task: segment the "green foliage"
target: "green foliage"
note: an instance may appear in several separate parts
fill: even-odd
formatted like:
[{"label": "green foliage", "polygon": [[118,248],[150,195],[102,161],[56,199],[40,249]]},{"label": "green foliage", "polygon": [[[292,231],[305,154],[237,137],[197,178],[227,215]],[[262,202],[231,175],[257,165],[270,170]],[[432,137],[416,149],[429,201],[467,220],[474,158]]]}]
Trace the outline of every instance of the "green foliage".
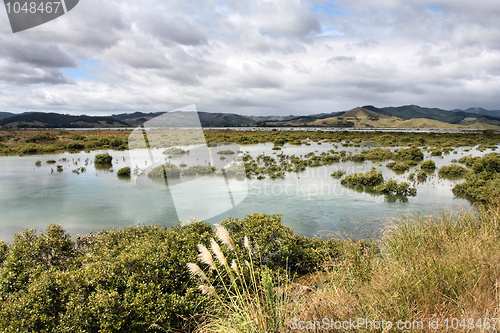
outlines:
[{"label": "green foliage", "polygon": [[67,149],[70,150],[83,150],[85,149],[85,145],[81,143],[73,142],[71,142],[67,144]]},{"label": "green foliage", "polygon": [[181,148],[175,147],[171,147],[166,149],[162,152],[162,153],[166,155],[180,155],[188,153],[189,152]]},{"label": "green foliage", "polygon": [[417,177],[418,182],[423,183],[427,180],[427,176],[428,177],[426,172],[422,170],[418,172]]},{"label": "green foliage", "polygon": [[423,162],[422,162],[420,166],[421,169],[423,170],[430,171],[434,171],[436,167],[435,162],[432,160],[427,160]]},{"label": "green foliage", "polygon": [[467,169],[460,165],[454,164],[452,165],[442,166],[438,171],[439,176],[445,178],[453,178],[462,177],[467,173]]},{"label": "green foliage", "polygon": [[112,157],[109,153],[105,152],[107,153],[96,154],[94,160],[94,164],[112,164]]},{"label": "green foliage", "polygon": [[53,141],[57,139],[57,136],[54,135],[50,133],[46,132],[46,133],[37,134],[29,137],[24,140],[27,143],[43,143],[49,141]]},{"label": "green foliage", "polygon": [[410,186],[409,182],[403,182],[399,183],[398,181],[394,180],[390,180],[386,182],[376,186],[373,188],[374,192],[384,194],[395,196],[416,196],[417,192],[416,188]]},{"label": "green foliage", "polygon": [[154,179],[163,179],[166,177],[179,177],[181,173],[181,171],[176,165],[172,163],[167,162],[162,165],[160,165],[154,168],[148,173],[148,177]]},{"label": "green foliage", "polygon": [[183,170],[182,173],[183,176],[188,176],[203,175],[213,173],[215,172],[215,167],[198,165],[199,166],[192,166],[188,168]]},{"label": "green foliage", "polygon": [[0,299],[2,303],[0,314],[0,331],[63,332],[163,332],[167,330],[186,331],[188,320],[197,313],[201,313],[210,307],[202,295],[198,293],[186,267],[187,262],[196,259],[196,244],[206,243],[214,233],[208,224],[196,223],[186,227],[163,228],[159,227],[134,227],[78,237],[76,245],[60,226],[51,225],[45,234],[38,236],[32,229],[16,235],[12,245],[5,255],[5,261],[0,268]]},{"label": "green foliage", "polygon": [[346,171],[341,169],[337,170],[333,172],[332,172],[330,176],[334,178],[339,179],[343,177],[346,173]]},{"label": "green foliage", "polygon": [[51,160],[47,160],[46,163],[49,164],[54,164],[58,161],[52,159]]},{"label": "green foliage", "polygon": [[357,173],[351,174],[345,177],[341,180],[341,184],[347,186],[364,186],[373,187],[382,184],[384,181],[384,179],[381,171],[379,171],[374,168],[373,167],[370,171],[364,174],[362,173]]},{"label": "green foliage", "polygon": [[419,161],[424,159],[424,154],[420,149],[416,147],[411,147],[413,148],[401,148],[395,151],[393,157],[395,160],[404,161]]},{"label": "green foliage", "polygon": [[325,241],[321,239],[295,235],[292,229],[283,225],[282,219],[282,215],[251,214],[243,219],[230,218],[220,223],[230,231],[235,242],[242,242],[246,235],[251,242],[255,251],[254,259],[257,265],[264,265],[272,269],[279,269],[284,270],[287,268],[293,272],[302,273],[311,272],[319,268],[322,263],[330,257],[336,256],[336,252],[339,242],[335,240],[331,240]]},{"label": "green foliage", "polygon": [[222,155],[231,155],[235,154],[235,152],[229,149],[225,150],[222,150],[217,152],[217,154]]},{"label": "green foliage", "polygon": [[466,181],[456,185],[453,189],[453,193],[458,196],[466,198],[472,201],[478,201],[486,203],[495,203],[500,197],[500,154],[496,153],[491,153],[481,157],[474,158],[468,157],[463,161],[465,164],[470,166],[472,170],[465,177]]},{"label": "green foliage", "polygon": [[117,176],[120,177],[130,177],[131,175],[131,168],[129,167],[125,167],[120,169],[117,171]]},{"label": "green foliage", "polygon": [[431,156],[442,156],[443,152],[441,149],[442,148],[434,148],[430,150],[431,154]]},{"label": "green foliage", "polygon": [[405,172],[409,170],[410,169],[410,165],[406,162],[396,163],[398,162],[389,162],[391,163],[387,163],[386,166],[396,172]]}]

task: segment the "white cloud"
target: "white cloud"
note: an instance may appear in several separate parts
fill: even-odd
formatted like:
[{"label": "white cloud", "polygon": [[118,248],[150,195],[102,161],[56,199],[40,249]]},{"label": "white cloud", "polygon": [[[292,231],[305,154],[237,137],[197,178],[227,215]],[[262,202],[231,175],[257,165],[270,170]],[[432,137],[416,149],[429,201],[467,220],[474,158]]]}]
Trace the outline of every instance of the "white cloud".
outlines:
[{"label": "white cloud", "polygon": [[[238,1],[206,0],[195,3],[178,0],[110,1],[85,0],[80,2],[70,13],[42,26],[14,35],[0,13],[0,37],[0,110],[14,112],[32,110],[95,114],[139,111],[158,111],[195,103],[200,110],[254,114],[303,114],[338,111],[366,104],[381,106],[411,104],[449,108],[466,108],[473,105],[499,110],[500,68],[500,4],[496,1],[485,0],[478,3],[462,0],[372,0],[368,1],[328,0],[270,0]],[[84,70],[82,63],[91,68],[89,77],[74,74]],[[89,63],[90,58],[98,60],[98,65]]]}]

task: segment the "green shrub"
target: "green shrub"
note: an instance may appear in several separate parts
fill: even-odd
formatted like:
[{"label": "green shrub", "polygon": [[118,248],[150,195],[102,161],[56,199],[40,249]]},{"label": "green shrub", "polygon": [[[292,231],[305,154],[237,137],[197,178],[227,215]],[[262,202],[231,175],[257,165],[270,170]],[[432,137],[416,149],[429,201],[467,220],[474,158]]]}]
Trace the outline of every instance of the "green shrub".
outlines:
[{"label": "green shrub", "polygon": [[395,160],[404,161],[408,160],[415,161],[419,161],[424,159],[424,154],[421,150],[421,149],[414,147],[410,148],[401,148],[395,151],[393,157]]},{"label": "green shrub", "polygon": [[386,164],[386,166],[396,172],[405,172],[409,170],[410,169],[410,165],[408,163],[404,162],[399,163],[393,162],[389,162],[391,163]]},{"label": "green shrub", "polygon": [[112,156],[108,153],[103,153],[99,154],[96,154],[95,158],[94,159],[94,164],[112,164]]},{"label": "green shrub", "polygon": [[54,164],[58,161],[52,159],[51,160],[47,160],[46,163],[49,164]]},{"label": "green shrub", "polygon": [[432,160],[427,160],[423,162],[422,162],[420,166],[421,169],[423,170],[430,171],[434,171],[436,167],[435,162]]},{"label": "green shrub", "polygon": [[423,183],[427,180],[427,176],[428,177],[426,172],[422,170],[418,172],[417,177],[418,182]]},{"label": "green shrub", "polygon": [[341,169],[339,169],[339,170],[332,172],[330,176],[334,178],[339,179],[343,177],[345,175],[346,171]]},{"label": "green shrub", "polygon": [[235,152],[231,150],[227,149],[228,150],[222,150],[217,152],[217,154],[222,155],[231,155],[235,154]]},{"label": "green shrub", "polygon": [[357,173],[351,174],[345,177],[341,180],[341,184],[347,186],[357,186],[359,185],[373,187],[379,185],[384,182],[382,172],[377,170],[374,168],[365,174],[361,173]]},{"label": "green shrub", "polygon": [[182,171],[182,175],[185,176],[203,175],[208,174],[215,172],[215,167],[209,166],[204,166],[200,165],[198,166],[192,166]]},{"label": "green shrub", "polygon": [[430,150],[431,154],[431,156],[442,156],[443,152],[441,149],[442,148],[434,148]]},{"label": "green shrub", "polygon": [[464,176],[467,172],[467,169],[460,165],[452,164],[454,165],[443,166],[439,169],[438,173],[440,177],[449,178],[453,178],[460,177]]},{"label": "green shrub", "polygon": [[181,148],[175,147],[170,147],[172,148],[168,148],[163,151],[163,154],[168,155],[180,155],[188,153],[189,152]]},{"label": "green shrub", "polygon": [[67,149],[72,150],[81,150],[85,149],[85,145],[81,143],[73,142],[71,142],[67,144]]},{"label": "green shrub", "polygon": [[122,168],[117,171],[117,176],[120,177],[130,177],[131,175],[131,168],[127,166],[127,167]]},{"label": "green shrub", "polygon": [[500,154],[496,153],[492,153],[481,157],[473,158],[469,157],[464,161],[466,165],[470,165],[472,169],[465,177],[466,181],[456,185],[453,189],[453,193],[458,196],[466,198],[472,201],[478,201],[486,203],[495,203],[500,197]]},{"label": "green shrub", "polygon": [[386,194],[394,196],[398,195],[403,196],[414,196],[417,194],[417,190],[413,187],[410,187],[410,184],[407,182],[403,182],[399,183],[395,180],[389,180],[389,181],[381,184],[374,187],[374,192],[379,193]]},{"label": "green shrub", "polygon": [[164,163],[166,164],[160,165],[154,168],[148,173],[148,177],[154,179],[162,179],[166,177],[179,177],[181,173],[181,170],[174,164],[168,162]]}]

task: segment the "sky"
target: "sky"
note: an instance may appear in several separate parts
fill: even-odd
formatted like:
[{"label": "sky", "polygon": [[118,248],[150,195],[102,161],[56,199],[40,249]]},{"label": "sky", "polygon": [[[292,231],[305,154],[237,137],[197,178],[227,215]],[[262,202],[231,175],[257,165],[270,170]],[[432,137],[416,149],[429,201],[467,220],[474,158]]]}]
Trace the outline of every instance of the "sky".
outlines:
[{"label": "sky", "polygon": [[5,10],[0,8],[0,111],[15,113],[29,111],[98,115],[140,111],[145,112],[168,111],[195,103],[199,111],[226,112],[248,115],[304,115],[347,110],[368,104],[380,107],[412,104],[449,109],[476,107],[500,110],[500,2],[496,0],[255,0],[167,0],[81,0],[73,10],[51,22],[13,34]]}]

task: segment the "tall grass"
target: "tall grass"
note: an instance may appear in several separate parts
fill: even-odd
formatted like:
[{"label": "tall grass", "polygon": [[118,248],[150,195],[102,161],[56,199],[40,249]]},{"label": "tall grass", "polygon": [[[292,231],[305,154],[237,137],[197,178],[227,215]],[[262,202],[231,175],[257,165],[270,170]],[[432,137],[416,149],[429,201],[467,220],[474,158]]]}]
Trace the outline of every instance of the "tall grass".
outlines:
[{"label": "tall grass", "polygon": [[[442,325],[437,331],[464,331],[485,332],[500,331],[500,326],[490,330],[476,326],[473,331],[468,328],[448,329],[444,326],[445,319],[469,319],[499,318],[500,314],[500,207],[496,205],[487,208],[478,206],[476,212],[467,211],[454,215],[446,213],[436,217],[419,217],[400,221],[391,226],[381,244],[381,253],[362,251],[349,243],[345,244],[344,253],[319,280],[323,287],[302,302],[297,315],[302,320],[315,320],[322,318],[341,320],[364,318],[374,321],[390,320],[394,323],[398,321],[423,322],[423,328],[417,331],[437,332],[428,326],[429,321],[438,319]],[[358,332],[390,331],[367,329],[363,326]],[[394,332],[401,331],[393,328]]]},{"label": "tall grass", "polygon": [[[364,246],[356,242],[344,241],[341,253],[325,265],[324,271],[301,278],[300,282],[311,286],[313,291],[299,297],[291,290],[289,282],[277,289],[289,291],[281,294],[275,292],[277,286],[270,274],[248,269],[249,279],[245,280],[221,260],[215,269],[222,284],[218,287],[213,283],[207,286],[215,290],[214,297],[219,311],[209,318],[198,332],[292,332],[291,320],[313,323],[326,318],[330,321],[346,321],[362,318],[373,321],[410,322],[423,322],[423,327],[406,330],[406,332],[458,332],[462,331],[495,332],[500,330],[477,326],[473,329],[466,327],[444,327],[445,320],[474,318],[475,322],[480,319],[500,317],[500,205],[487,207],[479,206],[475,211],[466,211],[455,214],[443,213],[439,216],[421,217],[398,221],[389,227],[378,248],[373,246]],[[386,329],[363,326],[357,328],[356,332],[403,332],[398,328]],[[438,330],[429,328],[430,320],[439,320]],[[326,330],[318,326],[307,332],[322,332]],[[347,332],[352,331],[339,329],[334,331]],[[252,251],[248,251],[250,261]],[[231,281],[227,285],[224,280]]]},{"label": "tall grass", "polygon": [[[251,333],[260,332],[278,333],[285,331],[289,316],[289,309],[291,302],[290,295],[287,290],[288,281],[287,277],[279,277],[267,268],[257,268],[253,260],[253,250],[247,237],[244,238],[244,246],[246,250],[247,258],[239,258],[235,251],[236,246],[226,229],[218,224],[217,233],[219,239],[231,253],[226,257],[218,243],[212,238],[211,243],[211,253],[204,245],[199,245],[200,254],[199,259],[213,272],[206,274],[196,263],[189,263],[188,267],[193,275],[198,276],[203,284],[198,288],[204,293],[209,295],[215,303],[215,312],[207,317],[202,325],[198,327],[197,332]],[[235,257],[229,264],[229,256]]]}]

